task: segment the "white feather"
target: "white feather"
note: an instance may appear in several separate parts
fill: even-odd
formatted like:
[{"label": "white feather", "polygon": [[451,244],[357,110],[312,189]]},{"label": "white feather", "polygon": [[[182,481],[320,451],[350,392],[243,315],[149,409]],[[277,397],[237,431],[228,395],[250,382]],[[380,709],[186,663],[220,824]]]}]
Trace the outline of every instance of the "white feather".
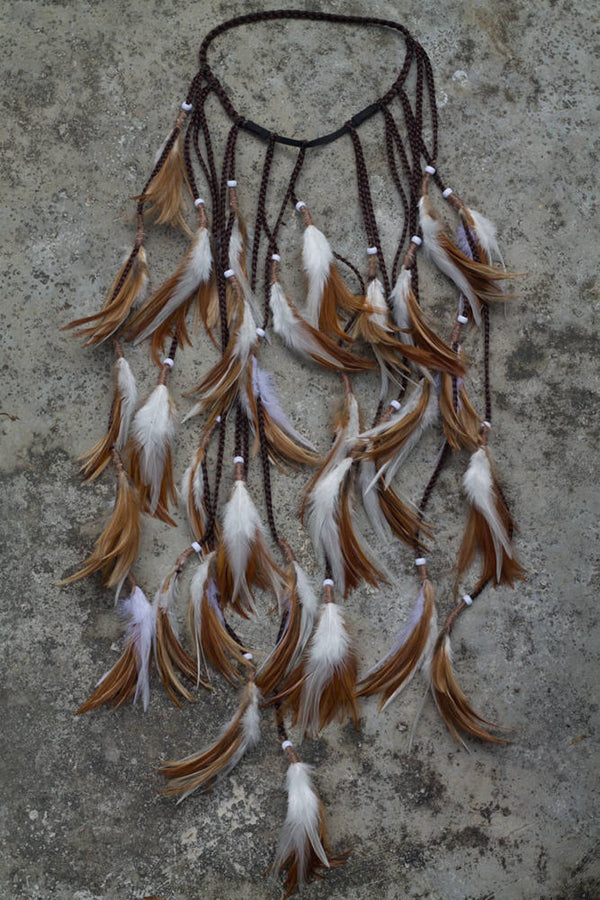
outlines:
[{"label": "white feather", "polygon": [[286,433],[298,443],[314,451],[316,449],[312,443],[301,435],[292,425],[282,407],[276,391],[272,374],[259,368],[255,357],[253,357],[253,387],[256,396],[260,396],[263,404],[271,419]]},{"label": "white feather", "polygon": [[372,310],[368,316],[369,320],[387,332],[391,331],[389,323],[389,311],[385,299],[384,288],[379,278],[375,278],[368,283],[366,295],[366,303]]},{"label": "white feather", "polygon": [[340,489],[352,466],[352,459],[346,458],[324,472],[316,483],[307,500],[307,525],[317,556],[322,563],[327,558],[331,566],[333,579],[343,594],[345,589],[344,559],[341,547],[337,517]]},{"label": "white feather", "polygon": [[116,363],[117,385],[119,393],[121,397],[121,420],[116,445],[117,449],[121,450],[126,444],[130,426],[137,404],[138,397],[136,381],[128,362],[122,357],[117,359]]},{"label": "white feather", "polygon": [[298,661],[304,650],[313,630],[314,622],[319,605],[319,601],[309,580],[305,572],[295,560],[293,563],[296,575],[296,588],[298,597],[301,607],[301,615],[300,630],[296,652],[290,664],[290,669],[293,668]]},{"label": "white feather", "polygon": [[139,451],[141,473],[145,484],[150,487],[150,513],[154,512],[158,503],[166,458],[174,437],[176,426],[176,415],[166,385],[157,385],[152,392],[144,405],[137,413],[133,421],[132,434]]},{"label": "white feather", "polygon": [[497,509],[496,497],[493,488],[493,478],[487,453],[484,448],[479,448],[471,457],[468,468],[463,479],[464,488],[469,500],[473,505],[484,517],[489,527],[496,557],[496,580],[500,580],[503,556],[502,547],[510,559],[513,555],[510,540]]},{"label": "white feather", "polygon": [[[204,479],[202,467],[200,464],[191,463],[185,470],[182,477],[180,491],[180,501],[189,511],[190,505],[190,491],[196,509],[200,515],[202,522],[205,523],[206,519],[206,514],[204,506]],[[194,475],[192,481],[192,472],[194,469]]]},{"label": "white feather", "polygon": [[308,321],[315,327],[318,323],[321,301],[324,288],[330,273],[330,268],[334,259],[330,245],[324,234],[312,224],[305,228],[303,246],[303,264],[308,280],[308,287],[306,305]]},{"label": "white feather", "polygon": [[286,776],[286,787],[288,795],[288,803],[286,819],[281,832],[278,849],[274,865],[277,870],[292,853],[296,857],[298,864],[298,882],[303,885],[306,879],[310,845],[324,866],[329,867],[329,862],[319,836],[320,826],[320,804],[319,799],[313,787],[310,775],[311,767],[301,762],[290,763]]},{"label": "white feather", "polygon": [[186,264],[169,299],[157,314],[154,319],[134,340],[135,345],[139,344],[155,331],[165,320],[197,291],[201,284],[205,283],[210,279],[212,268],[212,260],[209,234],[207,228],[199,228],[195,233]]},{"label": "white feather", "polygon": [[[412,325],[411,319],[408,311],[407,300],[408,294],[411,288],[411,275],[410,270],[402,267],[390,296],[392,307],[392,313],[394,321],[397,327],[401,329],[410,329]],[[411,334],[403,331],[399,334],[400,341],[410,345],[414,344]]]},{"label": "white feather", "polygon": [[359,480],[363,505],[370,523],[376,535],[382,543],[389,544],[393,539],[393,535],[380,504],[377,492],[370,489],[378,478],[374,461],[364,459],[360,461],[359,472]]},{"label": "white feather", "polygon": [[259,514],[253,502],[243,481],[237,480],[234,484],[231,497],[224,509],[223,518],[223,539],[234,580],[231,602],[242,592],[245,598],[250,601],[249,590],[246,581],[246,570],[251,552],[251,548],[258,534],[263,535],[264,531]]},{"label": "white feather", "polygon": [[158,590],[155,595],[154,601],[154,605],[157,609],[170,610],[177,597],[179,582],[179,575],[177,570],[171,570],[163,580]]},{"label": "white feather", "polygon": [[488,259],[492,262],[499,261],[504,268],[504,261],[498,243],[496,226],[488,219],[476,210],[468,208],[467,211],[471,217],[478,242],[487,255]]},{"label": "white feather", "polygon": [[423,235],[423,245],[427,254],[441,271],[453,281],[469,302],[475,322],[479,325],[481,324],[480,301],[472,289],[467,278],[463,274],[457,266],[453,263],[440,245],[439,238],[442,231],[442,224],[429,213],[426,198],[422,197],[419,202],[420,224]]},{"label": "white feather", "polygon": [[149,672],[150,654],[156,626],[156,610],[148,601],[142,590],[136,586],[131,595],[119,603],[120,610],[128,619],[126,630],[126,641],[133,643],[138,674],[134,702],[141,698],[144,711],[148,708],[149,698]]},{"label": "white feather", "polygon": [[311,361],[313,355],[339,368],[339,363],[326,349],[315,340],[308,330],[306,321],[298,314],[294,315],[292,308],[280,284],[276,282],[271,286],[270,303],[274,331],[283,341],[287,347]]},{"label": "white feather", "polygon": [[298,716],[298,721],[301,732],[316,737],[319,729],[319,708],[322,694],[337,669],[344,663],[351,646],[351,640],[345,627],[343,611],[336,603],[325,603],[322,608],[318,624],[310,644],[304,669],[305,679],[303,683]]}]

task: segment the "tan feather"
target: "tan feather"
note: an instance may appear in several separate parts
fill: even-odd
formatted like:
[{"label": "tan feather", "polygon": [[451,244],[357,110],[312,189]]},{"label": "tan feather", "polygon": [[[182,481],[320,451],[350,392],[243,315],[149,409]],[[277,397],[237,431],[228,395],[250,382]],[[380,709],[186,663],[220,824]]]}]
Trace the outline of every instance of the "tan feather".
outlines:
[{"label": "tan feather", "polygon": [[423,379],[419,401],[411,411],[399,418],[397,422],[392,421],[387,429],[368,437],[365,448],[356,450],[356,457],[371,459],[376,463],[381,464],[393,458],[408,440],[413,432],[419,425],[428,407],[432,388],[429,381]]},{"label": "tan feather", "polygon": [[196,644],[202,651],[207,661],[230,682],[234,683],[241,680],[242,677],[235,664],[245,665],[244,654],[245,648],[240,645],[227,630],[224,618],[217,599],[216,589],[211,603],[211,578],[209,578],[205,586],[201,602],[199,620],[196,616],[193,604],[190,605],[190,625]]},{"label": "tan feather", "polygon": [[352,508],[353,489],[350,479],[346,479],[340,491],[339,516],[339,529],[340,543],[344,560],[345,582],[344,598],[364,581],[374,586],[382,582],[387,583],[387,579],[378,569],[365,552],[355,531],[353,523]]},{"label": "tan feather", "polygon": [[453,450],[467,449],[472,453],[479,447],[482,421],[473,408],[462,380],[457,387],[457,409],[454,405],[454,389],[452,376],[445,372],[442,375],[439,403],[444,432],[446,439]]},{"label": "tan feather", "polygon": [[108,429],[105,435],[86,453],[78,459],[84,463],[80,470],[85,481],[94,481],[105,469],[112,457],[113,446],[119,452],[126,441],[131,418],[137,401],[137,391],[135,387],[135,381],[128,365],[123,358],[119,356],[114,369],[114,393],[110,411]]},{"label": "tan feather", "polygon": [[59,582],[59,586],[69,584],[100,571],[103,585],[114,588],[126,577],[138,555],[141,531],[140,522],[140,500],[136,489],[121,466],[117,473],[117,490],[115,504],[110,520],[96,542],[93,552],[76,573]]},{"label": "tan feather", "polygon": [[135,652],[132,644],[128,643],[118,661],[101,681],[91,695],[78,709],[75,714],[79,715],[96,708],[105,703],[118,707],[134,697],[136,689],[138,673]]},{"label": "tan feather", "polygon": [[77,319],[64,326],[62,330],[79,329],[77,336],[87,337],[85,346],[100,344],[113,334],[125,320],[131,308],[145,292],[148,281],[146,255],[143,246],[136,246],[118,273],[101,310],[92,315]]},{"label": "tan feather", "polygon": [[[167,524],[176,527],[177,524],[170,515],[168,509],[169,503],[177,504],[177,495],[173,473],[172,453],[169,447],[166,451],[163,473],[158,500],[153,516]],[[150,502],[151,490],[149,486],[144,483],[140,460],[140,450],[135,445],[129,454],[128,466],[131,477],[139,492],[141,511],[150,513]]]},{"label": "tan feather", "polygon": [[[505,584],[514,587],[514,582],[526,580],[525,570],[514,556],[509,556],[503,546],[499,549],[502,554],[500,577],[497,579],[497,557],[489,526],[484,516],[471,504],[469,515],[462,542],[459,550],[456,567],[455,595],[458,591],[458,583],[464,573],[470,566],[478,551],[481,558],[481,574],[475,586],[475,591],[480,589],[491,579],[495,586]],[[512,535],[517,529],[511,514],[495,483],[494,490],[496,501],[496,508],[507,534]]]},{"label": "tan feather", "polygon": [[301,609],[296,589],[296,577],[294,568],[291,564],[286,570],[285,574],[286,584],[282,606],[282,620],[280,632],[275,648],[269,655],[257,674],[256,683],[264,697],[269,697],[283,680],[296,653],[301,631]]},{"label": "tan feather", "polygon": [[220,597],[223,598],[221,602],[228,606],[244,618],[248,618],[255,613],[253,602],[253,587],[263,590],[272,590],[277,596],[281,588],[283,574],[274,561],[260,532],[256,532],[250,544],[250,550],[244,578],[245,583],[234,598],[234,576],[228,558],[224,540],[221,541],[217,550],[215,577]]},{"label": "tan feather", "polygon": [[499,726],[481,717],[472,707],[457,681],[452,665],[450,639],[446,630],[442,630],[436,642],[431,669],[431,688],[437,707],[452,735],[459,741],[464,744],[460,732],[464,732],[472,737],[492,743],[500,744],[507,743],[506,739],[498,737],[487,730],[486,726],[497,730]]},{"label": "tan feather", "polygon": [[321,332],[330,337],[336,337],[351,343],[353,339],[347,332],[338,314],[338,309],[351,315],[358,313],[362,309],[363,301],[361,296],[354,295],[346,285],[335,265],[333,263],[323,288],[319,312],[318,326]]},{"label": "tan feather", "polygon": [[418,512],[410,508],[400,499],[391,486],[385,487],[382,482],[378,480],[376,488],[380,505],[394,536],[410,547],[418,547],[420,552],[427,549],[420,536],[421,535],[427,538],[432,538],[431,526],[424,522]]},{"label": "tan feather", "polygon": [[[409,285],[405,298],[411,322],[411,333],[417,348],[405,347],[404,352],[408,359],[431,370],[436,370],[453,374],[459,377],[464,377],[465,371],[464,366],[456,352],[444,341],[437,334],[427,323],[425,314],[416,300],[413,290]],[[415,348],[421,353],[412,353]]]},{"label": "tan feather", "polygon": [[167,694],[175,705],[181,707],[180,696],[191,702],[195,699],[182,682],[179,675],[183,676],[189,681],[195,684],[199,684],[206,688],[211,689],[210,685],[198,678],[198,670],[197,663],[183,647],[174,632],[167,609],[159,607],[157,614],[155,644],[155,657],[158,671]]},{"label": "tan feather", "polygon": [[360,683],[357,696],[370,696],[381,692],[379,712],[404,688],[423,664],[430,641],[432,625],[435,621],[435,612],[433,588],[428,580],[422,585],[423,597],[422,609],[416,623],[409,622],[410,627],[409,634],[401,633],[397,649],[392,652],[365,677]]},{"label": "tan feather", "polygon": [[176,136],[161,168],[152,179],[145,192],[133,199],[149,203],[148,213],[154,218],[155,224],[160,225],[165,224],[182,227],[186,232],[191,233],[184,217],[185,209],[184,189],[187,183],[182,147],[180,128],[176,126]]}]

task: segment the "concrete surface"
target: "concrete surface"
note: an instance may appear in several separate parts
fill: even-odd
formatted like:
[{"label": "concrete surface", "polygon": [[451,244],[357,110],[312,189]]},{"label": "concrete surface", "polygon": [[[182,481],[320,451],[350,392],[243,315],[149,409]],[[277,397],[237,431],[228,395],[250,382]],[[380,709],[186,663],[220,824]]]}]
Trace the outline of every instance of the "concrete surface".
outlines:
[{"label": "concrete surface", "polygon": [[[457,189],[496,221],[509,267],[525,273],[522,301],[493,318],[494,453],[521,530],[517,546],[530,578],[518,591],[488,591],[461,622],[454,635],[456,673],[478,711],[517,730],[512,745],[457,747],[428,701],[409,754],[408,735],[423,693],[419,683],[378,718],[374,701],[363,704],[360,730],[335,726],[299,752],[315,766],[334,849],[353,848],[348,864],[305,892],[313,898],[439,898],[445,900],[600,898],[597,808],[598,640],[597,344],[598,164],[597,64],[599,8],[592,0],[407,2],[325,3],[324,9],[399,16],[431,55],[440,96],[441,166]],[[216,733],[236,701],[226,688],[181,711],[172,708],[157,685],[147,714],[131,706],[74,719],[73,712],[119,653],[120,628],[110,595],[94,580],[64,590],[53,585],[88,553],[113,496],[110,477],[89,488],[79,485],[76,459],[103,431],[108,411],[110,349],[85,350],[58,327],[98,307],[133,231],[123,220],[192,77],[200,38],[213,24],[248,9],[244,2],[14,2],[4,8],[3,270],[1,317],[3,345],[2,453],[4,565],[2,614],[3,772],[1,897],[108,900],[158,895],[171,900],[254,900],[282,896],[276,881],[265,878],[285,811],[284,764],[267,714],[260,748],[208,796],[195,796],[178,807],[156,793],[158,759],[193,751]],[[223,40],[213,57],[231,90],[258,120],[317,134],[367,103],[391,80],[399,46],[393,36],[278,27]],[[345,140],[309,161],[303,184],[337,244],[360,261],[364,246],[347,169],[351,146]],[[397,579],[388,592],[361,591],[347,602],[365,667],[379,657],[412,601],[414,582],[409,551],[384,554]],[[276,340],[264,352],[294,421],[326,448],[329,407],[338,382],[287,359]],[[449,569],[460,538],[463,509],[457,490],[464,460],[453,460],[432,507],[439,542],[430,564],[441,610],[451,605]],[[184,520],[177,531],[152,523],[146,530],[138,579],[152,596],[162,572],[188,540]],[[276,485],[278,519],[312,572],[308,542],[293,516],[304,474]],[[383,149],[366,129],[376,205],[384,235],[393,223]],[[155,281],[169,272],[185,246],[185,238],[154,230],[148,248]],[[181,393],[213,357],[203,338],[198,349],[183,356],[172,386],[181,410],[187,407]],[[300,297],[298,242],[301,229],[291,212],[285,228],[286,285]],[[403,491],[417,499],[436,445],[430,442],[408,471]],[[240,144],[240,182],[256,183],[260,145]],[[144,391],[154,379],[144,348],[128,352]],[[446,317],[454,307],[444,283],[430,276],[436,312]],[[182,428],[175,464],[180,474],[194,443],[195,425]]]}]

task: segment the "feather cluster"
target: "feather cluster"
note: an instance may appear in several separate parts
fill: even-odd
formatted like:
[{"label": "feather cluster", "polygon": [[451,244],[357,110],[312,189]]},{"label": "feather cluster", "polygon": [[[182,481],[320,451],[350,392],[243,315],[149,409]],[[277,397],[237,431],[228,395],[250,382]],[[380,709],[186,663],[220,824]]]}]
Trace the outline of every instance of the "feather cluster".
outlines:
[{"label": "feather cluster", "polygon": [[443,273],[453,281],[469,302],[474,320],[479,325],[481,321],[481,303],[504,301],[512,296],[504,293],[498,281],[514,277],[501,269],[482,262],[477,262],[465,254],[452,242],[442,224],[434,215],[427,196],[423,196],[419,202],[420,224],[423,236],[423,246],[428,256]]},{"label": "feather cluster", "polygon": [[329,602],[322,606],[317,626],[311,640],[305,657],[297,668],[289,677],[277,699],[283,699],[284,706],[292,708],[294,715],[294,724],[298,723],[301,731],[311,737],[316,737],[323,728],[337,717],[343,720],[348,714],[358,726],[358,712],[355,693],[357,670],[357,657],[345,624],[344,614],[337,604]]},{"label": "feather cluster", "polygon": [[183,156],[180,130],[177,126],[161,147],[156,156],[156,165],[162,159],[162,163],[152,178],[144,193],[133,199],[150,204],[148,211],[157,225],[167,224],[173,226],[179,226],[189,232],[184,216],[185,210],[184,188],[187,182]]},{"label": "feather cluster", "polygon": [[307,318],[311,324],[330,337],[334,336],[348,341],[349,337],[339,316],[338,310],[351,314],[359,312],[362,305],[362,299],[352,294],[345,284],[335,265],[333,252],[325,235],[311,223],[304,229],[303,262],[308,281],[307,300]]},{"label": "feather cluster", "polygon": [[222,777],[232,770],[247,752],[251,750],[258,744],[260,737],[260,693],[254,682],[250,681],[246,684],[238,709],[218,740],[203,752],[191,755],[183,759],[164,763],[159,771],[169,781],[163,791],[166,795],[179,796],[179,802],[199,788],[207,789],[217,777]]},{"label": "feather cluster", "polygon": [[460,732],[464,732],[472,737],[485,741],[499,744],[506,743],[506,740],[488,732],[486,725],[497,730],[498,726],[483,718],[473,710],[459,684],[453,671],[450,639],[448,633],[443,629],[436,642],[431,667],[431,690],[438,709],[453,736],[464,745]]},{"label": "feather cluster", "polygon": [[70,584],[96,572],[101,572],[103,585],[110,587],[119,587],[128,574],[138,555],[141,531],[140,520],[140,502],[137,490],[121,466],[117,471],[117,487],[115,504],[109,521],[96,542],[92,554],[81,566],[79,570],[58,584],[63,585]]},{"label": "feather cluster", "polygon": [[143,246],[135,245],[120,269],[100,311],[92,315],[74,320],[64,327],[64,330],[78,328],[77,336],[86,337],[85,346],[99,344],[111,336],[125,320],[132,307],[144,301],[148,285],[148,274],[146,256]]},{"label": "feather cluster", "polygon": [[271,285],[270,304],[273,320],[273,329],[287,347],[304,358],[312,360],[326,369],[336,371],[359,372],[371,369],[376,364],[347,351],[334,340],[314,327],[301,316],[287,298],[279,282]]},{"label": "feather cluster", "polygon": [[180,345],[191,344],[186,322],[186,315],[191,305],[195,304],[204,324],[214,323],[216,297],[214,280],[212,276],[212,259],[209,234],[206,227],[200,227],[195,234],[191,247],[175,272],[153,295],[145,306],[136,313],[128,324],[127,335],[136,345],[152,335],[152,355],[158,364],[167,340],[176,335]]},{"label": "feather cluster", "polygon": [[216,580],[220,596],[242,616],[247,617],[255,612],[253,601],[253,586],[272,591],[278,596],[281,588],[281,572],[275,564],[267,547],[264,529],[258,512],[243,480],[235,480],[230,499],[223,510],[221,539],[217,553],[216,566]]},{"label": "feather cluster", "polygon": [[399,340],[397,329],[391,323],[382,283],[378,278],[373,278],[368,285],[364,306],[356,317],[351,333],[355,339],[359,337],[370,345],[372,351],[380,367],[381,379],[380,400],[386,396],[390,378],[397,382],[397,376],[408,370],[402,357],[411,350]]},{"label": "feather cluster", "polygon": [[156,623],[156,610],[149,602],[140,588],[136,586],[131,595],[120,603],[120,610],[127,620],[124,651],[116,664],[102,677],[93,693],[77,711],[77,715],[90,711],[105,703],[109,703],[116,707],[133,698],[134,704],[140,698],[145,711],[149,701],[149,683],[152,643],[154,638]]},{"label": "feather cluster", "polygon": [[141,506],[143,510],[171,525],[175,524],[168,512],[168,502],[176,502],[177,497],[173,478],[172,455],[172,444],[176,427],[176,413],[166,385],[158,383],[133,420],[129,464],[131,475],[140,493]]},{"label": "feather cluster", "polygon": [[508,584],[512,587],[515,580],[524,580],[524,571],[515,558],[511,538],[515,525],[509,510],[494,478],[487,448],[481,447],[472,456],[463,480],[465,492],[470,503],[469,517],[457,559],[457,582],[471,563],[478,550],[482,556],[482,574],[476,586],[476,590],[491,579],[495,585]]},{"label": "feather cluster", "polygon": [[278,849],[274,865],[277,870],[284,873],[285,898],[289,897],[301,886],[312,881],[330,867],[341,865],[345,859],[331,857],[327,843],[325,829],[325,817],[323,805],[313,786],[309,766],[299,761],[290,763],[286,777],[286,785],[288,796],[288,803],[286,819],[281,832]]},{"label": "feather cluster", "polygon": [[430,581],[426,580],[422,585],[415,605],[406,624],[396,637],[389,653],[362,679],[357,696],[368,696],[381,693],[379,711],[384,709],[410,682],[415,674],[421,669],[425,669],[428,675],[436,636],[436,616],[433,589]]}]

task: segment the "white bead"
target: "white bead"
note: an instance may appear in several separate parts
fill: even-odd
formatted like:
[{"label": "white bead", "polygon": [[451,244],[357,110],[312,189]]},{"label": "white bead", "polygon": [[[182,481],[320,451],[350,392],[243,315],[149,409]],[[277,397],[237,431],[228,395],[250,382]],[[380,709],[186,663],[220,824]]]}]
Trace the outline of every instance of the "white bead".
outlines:
[{"label": "white bead", "polygon": [[257,327],[256,330],[256,334],[261,338],[265,337],[266,332],[265,331],[262,327]]},{"label": "white bead", "polygon": [[442,196],[446,199],[453,193],[453,189],[448,187],[449,188],[444,189]]},{"label": "white bead", "polygon": [[393,409],[397,411],[401,409],[401,404],[398,400],[394,399],[395,400],[390,401],[390,405]]},{"label": "white bead", "polygon": [[376,255],[378,251],[377,247],[373,246],[374,247],[368,247],[366,251],[368,255]]},{"label": "white bead", "polygon": [[181,105],[181,109],[187,112],[188,112],[192,109],[193,105],[192,103],[187,103],[185,100]]},{"label": "white bead", "polygon": [[422,243],[422,239],[417,235],[413,235],[411,238],[411,243],[413,243],[419,247]]},{"label": "white bead", "polygon": [[232,269],[226,269],[224,273],[224,276],[227,280],[235,275],[235,271]]},{"label": "white bead", "polygon": [[275,253],[273,253],[271,257],[272,260],[276,262],[280,262],[281,260],[281,258],[279,254]]},{"label": "white bead", "polygon": [[234,456],[233,461],[234,465],[237,464],[244,464],[244,457],[242,456]]},{"label": "white bead", "polygon": [[436,172],[436,168],[430,165],[425,166],[425,172],[433,176]]},{"label": "white bead", "polygon": [[233,188],[237,187],[237,183],[238,184],[236,180],[228,180],[227,183],[227,187],[229,188]]},{"label": "white bead", "polygon": [[491,429],[492,426],[490,422],[486,420],[484,420],[482,424],[484,424],[482,425],[488,429]]},{"label": "white bead", "polygon": [[457,316],[457,321],[461,324],[467,324],[468,322],[468,317],[461,314]]},{"label": "white bead", "polygon": [[299,213],[301,210],[301,209],[306,207],[306,203],[305,202],[300,200],[296,204],[296,209]]},{"label": "white bead", "polygon": [[415,566],[419,566],[418,567],[427,565],[426,564],[426,558],[424,557],[420,557],[415,559]]},{"label": "white bead", "polygon": [[323,582],[323,587],[327,587],[328,586],[333,587],[334,583],[333,579],[329,578],[325,578]]},{"label": "white bead", "polygon": [[174,363],[173,359],[169,358],[164,358],[162,365],[166,365],[170,368],[174,367]]},{"label": "white bead", "polygon": [[198,198],[194,201],[194,205],[196,208],[200,206],[200,205],[204,205],[204,201],[205,202],[203,198]]},{"label": "white bead", "polygon": [[216,422],[219,423],[222,421],[221,417],[219,414],[216,418]]},{"label": "white bead", "polygon": [[284,740],[281,744],[281,747],[284,752],[288,747],[293,747],[292,741],[288,740]]},{"label": "white bead", "polygon": [[464,594],[462,598],[463,602],[467,605],[465,606],[471,606],[473,602],[473,601],[472,597],[468,594]]},{"label": "white bead", "polygon": [[201,546],[198,542],[194,541],[193,543],[192,541],[191,548],[198,554],[202,553],[201,552]]},{"label": "white bead", "polygon": [[253,657],[252,653],[247,652],[249,653],[244,653],[243,655],[245,659],[250,661],[254,658]]}]

